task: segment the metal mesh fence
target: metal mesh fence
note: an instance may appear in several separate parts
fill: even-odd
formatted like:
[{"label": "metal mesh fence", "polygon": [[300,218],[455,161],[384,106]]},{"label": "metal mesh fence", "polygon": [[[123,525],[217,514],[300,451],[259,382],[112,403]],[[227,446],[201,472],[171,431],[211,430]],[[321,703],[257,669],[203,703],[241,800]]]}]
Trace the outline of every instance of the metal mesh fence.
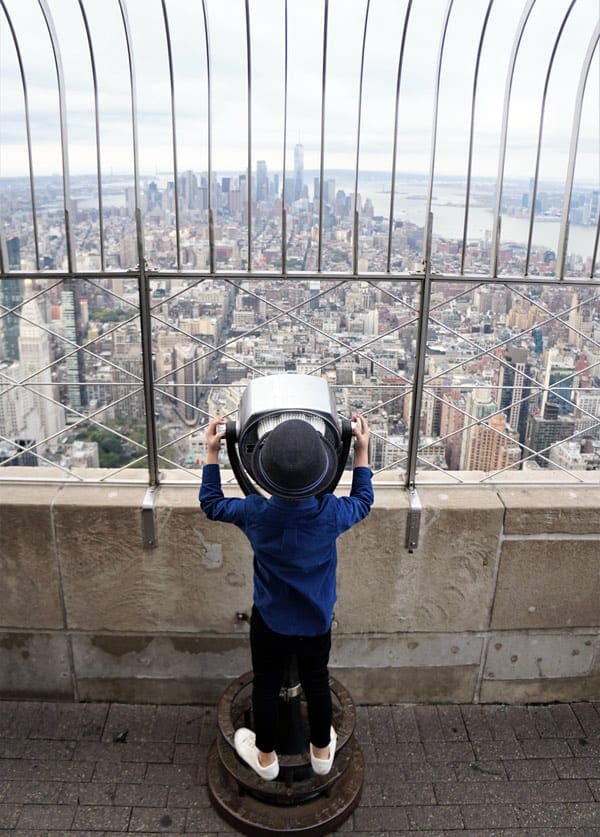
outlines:
[{"label": "metal mesh fence", "polygon": [[600,464],[599,308],[597,298],[600,223],[599,26],[596,0],[569,2],[451,2],[339,2],[234,3],[118,0],[0,0],[0,479],[167,482],[196,479],[204,457],[203,429],[211,415],[235,416],[241,392],[252,377],[289,372],[327,377],[342,417],[361,411],[370,419],[373,469],[399,484],[553,480],[586,483]]}]

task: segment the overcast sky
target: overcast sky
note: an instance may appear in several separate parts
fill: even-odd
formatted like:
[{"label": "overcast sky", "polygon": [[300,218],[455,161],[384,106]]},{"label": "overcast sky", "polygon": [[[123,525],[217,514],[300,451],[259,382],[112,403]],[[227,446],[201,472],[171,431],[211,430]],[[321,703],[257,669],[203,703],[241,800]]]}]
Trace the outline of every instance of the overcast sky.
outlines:
[{"label": "overcast sky", "polygon": [[[281,0],[249,0],[251,49],[248,56],[244,0],[208,0],[212,116],[212,163],[214,171],[244,170],[248,164],[248,63],[251,83],[251,165],[264,158],[271,172],[283,169],[284,137],[287,144],[286,168],[292,171],[294,144],[304,144],[306,169],[320,168],[325,0],[287,0],[287,132],[284,131],[286,80],[285,1]],[[350,168],[390,171],[392,163],[397,74],[408,0],[329,0],[327,17],[324,152],[325,169]],[[553,50],[558,40],[547,92],[540,176],[563,179],[568,162],[575,102],[584,59],[600,13],[599,0],[537,0],[527,21],[516,64],[510,107],[505,175],[527,177],[533,175],[544,86]],[[42,175],[62,170],[56,70],[48,31],[37,0],[0,0],[0,176],[27,174],[23,89],[8,14],[14,27],[22,55],[29,101],[35,173]],[[135,66],[140,172],[173,171],[171,94],[165,20],[161,0],[125,0]],[[427,172],[430,168],[435,77],[448,0],[413,0],[409,17],[398,104],[397,171]],[[474,71],[489,0],[454,0],[449,17],[442,68],[436,151],[436,173],[464,175],[466,171]],[[113,174],[133,171],[131,100],[127,44],[119,0],[81,0],[90,28],[98,81],[102,172]],[[206,42],[201,0],[165,0],[172,49],[178,169],[208,169],[208,98]],[[491,3],[479,68],[474,129],[473,174],[496,177],[508,65],[525,0],[497,0]],[[65,80],[69,161],[72,174],[94,173],[96,165],[92,63],[79,0],[46,0],[56,30]],[[600,184],[600,66],[597,44],[586,87],[579,138],[576,177]],[[358,145],[361,57],[366,22],[360,141]]]}]

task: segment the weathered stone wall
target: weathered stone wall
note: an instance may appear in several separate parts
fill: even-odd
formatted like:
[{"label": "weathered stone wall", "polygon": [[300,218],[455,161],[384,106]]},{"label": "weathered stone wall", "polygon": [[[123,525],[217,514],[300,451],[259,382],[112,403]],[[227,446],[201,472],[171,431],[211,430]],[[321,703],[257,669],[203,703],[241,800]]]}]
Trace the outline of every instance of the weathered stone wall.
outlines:
[{"label": "weathered stone wall", "polygon": [[[404,548],[408,503],[403,488],[379,485],[371,515],[339,539],[338,591],[331,668],[358,702],[540,702],[597,698],[600,694],[600,488],[593,485],[553,487],[470,486],[418,488],[423,507],[418,548],[412,554]],[[24,483],[0,483],[0,697],[33,697],[91,700],[202,702],[216,700],[229,680],[250,668],[246,620],[252,600],[252,554],[246,539],[234,526],[208,522],[198,508],[195,485],[163,486],[157,493],[155,515],[159,546],[143,548],[141,510],[146,486]]]}]

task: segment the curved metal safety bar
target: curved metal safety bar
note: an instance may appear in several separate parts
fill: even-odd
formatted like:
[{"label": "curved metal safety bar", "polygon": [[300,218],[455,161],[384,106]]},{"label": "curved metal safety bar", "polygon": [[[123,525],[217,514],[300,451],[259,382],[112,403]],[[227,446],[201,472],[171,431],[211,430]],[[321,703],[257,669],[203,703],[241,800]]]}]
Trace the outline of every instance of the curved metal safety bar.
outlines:
[{"label": "curved metal safety bar", "polygon": [[360,209],[358,205],[358,187],[361,135],[362,107],[364,73],[365,55],[368,23],[370,6],[370,0],[367,0],[364,23],[361,52],[359,83],[359,91],[357,115],[356,154],[354,181],[354,216],[352,258],[352,270],[354,274],[358,273],[358,242]]},{"label": "curved metal safety bar", "polygon": [[474,141],[474,133],[477,90],[480,65],[484,41],[491,11],[494,0],[489,0],[480,35],[479,40],[474,71],[472,88],[468,154],[465,199],[465,207],[461,253],[460,274],[464,275],[468,228],[471,185]]},{"label": "curved metal safety bar", "polygon": [[56,71],[59,106],[62,165],[62,174],[65,228],[65,236],[67,255],[67,266],[70,273],[76,269],[75,261],[76,257],[71,222],[71,197],[70,174],[68,148],[66,98],[64,75],[59,44],[52,16],[48,7],[46,0],[38,0],[48,31],[52,47]]},{"label": "curved metal safety bar", "polygon": [[394,115],[394,127],[392,156],[391,179],[390,211],[388,225],[388,236],[386,269],[388,273],[391,271],[391,262],[392,242],[394,223],[394,216],[396,185],[397,158],[398,138],[398,124],[400,108],[399,104],[403,65],[408,27],[413,0],[408,0],[407,7],[405,13],[398,62],[398,68],[396,78],[396,85]]},{"label": "curved metal safety bar", "polygon": [[179,179],[177,149],[177,133],[175,103],[175,89],[173,59],[168,13],[165,0],[161,0],[163,18],[167,51],[169,74],[170,108],[171,112],[171,128],[173,163],[174,191],[175,225],[176,243],[176,261],[177,269],[181,270],[182,265],[181,260],[180,208],[179,195]]},{"label": "curved metal safety bar", "polygon": [[100,261],[101,270],[105,270],[106,261],[105,256],[104,229],[103,190],[102,178],[99,99],[99,92],[97,70],[92,38],[88,18],[84,7],[83,0],[78,0],[87,40],[92,77],[94,100],[94,114],[96,157],[96,169],[98,205]]},{"label": "curved metal safety bar", "polygon": [[498,269],[498,261],[499,251],[503,179],[506,156],[509,110],[515,67],[520,46],[526,25],[536,0],[529,0],[524,8],[513,43],[506,82],[502,122],[499,159],[496,186],[495,204],[492,228],[492,248],[490,264],[490,274],[496,277]]},{"label": "curved metal safety bar", "polygon": [[[442,67],[443,63],[445,45],[449,22],[454,0],[449,0],[446,9],[438,53],[433,110],[433,121],[431,133],[431,143],[430,160],[426,206],[424,241],[424,248],[429,247],[427,243],[431,240],[433,225],[432,203],[433,195],[433,187],[435,175],[437,140],[437,134]],[[430,254],[425,258],[426,264],[426,273],[429,273]],[[426,320],[427,311],[423,310],[423,316]]]},{"label": "curved metal safety bar", "polygon": [[[591,37],[582,65],[574,109],[568,167],[564,193],[563,210],[557,257],[557,275],[561,280],[564,271],[569,232],[569,217],[579,135],[584,96],[590,67],[600,39],[600,20],[599,20]],[[592,261],[592,271],[595,266]]]},{"label": "curved metal safety bar", "polygon": [[[34,242],[36,271],[40,270],[39,236],[38,232],[36,199],[31,134],[31,122],[27,81],[21,51],[12,20],[6,7],[4,0],[0,0],[0,3],[8,24],[18,63],[24,103],[26,139],[28,160],[30,197],[31,203],[33,236]],[[8,272],[10,267],[6,256],[3,271]]]},{"label": "curved metal safety bar", "polygon": [[528,275],[534,224],[538,185],[541,151],[547,94],[555,57],[561,37],[563,33],[570,14],[575,4],[576,0],[572,0],[564,16],[554,43],[546,73],[542,97],[539,123],[535,165],[535,170],[533,180],[533,185],[531,190],[529,227],[525,260],[524,271],[525,276]]},{"label": "curved metal safety bar", "polygon": [[247,268],[250,273],[252,269],[252,213],[251,209],[252,205],[252,57],[251,44],[249,0],[245,0],[246,46],[247,70],[247,179],[247,199],[248,205],[247,228]]},{"label": "curved metal safety bar", "polygon": [[285,276],[287,272],[287,213],[286,202],[287,198],[286,191],[287,165],[287,130],[288,108],[288,74],[289,70],[288,65],[288,0],[285,0],[284,17],[284,101],[283,124],[282,155],[282,206],[281,229],[281,272]]},{"label": "curved metal safety bar", "polygon": [[212,147],[212,90],[211,57],[208,18],[208,14],[206,6],[206,0],[202,0],[202,8],[204,28],[204,39],[206,63],[207,84],[206,95],[207,121],[207,159],[208,171],[207,200],[209,219],[209,259],[210,273],[215,274],[215,253],[214,230],[212,185],[213,176]]},{"label": "curved metal safety bar", "polygon": [[325,144],[325,116],[327,51],[329,0],[325,0],[324,5],[323,41],[322,64],[321,97],[320,149],[320,155],[319,178],[320,183],[319,190],[319,214],[318,237],[317,269],[317,273],[321,273],[322,269],[322,239],[323,219],[324,197],[324,166]]}]

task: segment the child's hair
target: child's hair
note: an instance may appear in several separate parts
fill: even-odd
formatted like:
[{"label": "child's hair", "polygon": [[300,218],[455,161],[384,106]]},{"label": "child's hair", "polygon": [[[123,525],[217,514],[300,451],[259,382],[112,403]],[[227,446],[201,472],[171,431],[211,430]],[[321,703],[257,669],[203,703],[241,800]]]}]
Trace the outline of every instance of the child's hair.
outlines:
[{"label": "child's hair", "polygon": [[252,462],[254,477],[260,486],[276,496],[292,499],[301,499],[318,494],[322,488],[331,483],[337,470],[337,457],[333,446],[309,422],[298,419],[290,419],[282,422],[261,438],[254,451]]}]

